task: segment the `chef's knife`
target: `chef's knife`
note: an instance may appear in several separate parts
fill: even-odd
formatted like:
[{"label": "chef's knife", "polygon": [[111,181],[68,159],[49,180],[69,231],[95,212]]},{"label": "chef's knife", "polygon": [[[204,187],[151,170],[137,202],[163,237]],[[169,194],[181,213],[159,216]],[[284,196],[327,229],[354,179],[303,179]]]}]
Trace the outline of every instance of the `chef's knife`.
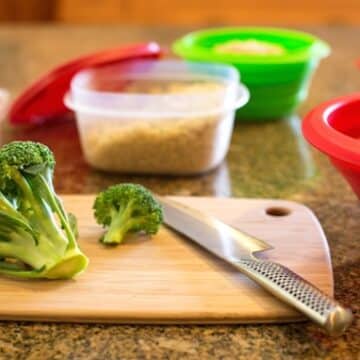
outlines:
[{"label": "chef's knife", "polygon": [[352,313],[311,284],[287,268],[275,262],[257,259],[253,254],[273,248],[269,244],[242,232],[210,216],[172,200],[159,198],[164,210],[164,220],[165,224],[186,236],[213,254],[229,263],[281,300],[292,306],[325,329],[330,334],[342,334],[352,322]]}]

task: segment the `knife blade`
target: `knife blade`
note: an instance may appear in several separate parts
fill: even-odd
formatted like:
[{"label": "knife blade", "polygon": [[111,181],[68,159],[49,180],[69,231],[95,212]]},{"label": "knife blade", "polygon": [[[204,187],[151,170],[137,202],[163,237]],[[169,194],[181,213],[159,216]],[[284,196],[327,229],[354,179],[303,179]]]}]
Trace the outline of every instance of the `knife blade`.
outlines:
[{"label": "knife blade", "polygon": [[210,252],[226,261],[239,260],[245,257],[250,257],[252,253],[268,250],[274,248],[266,242],[239,231],[213,217],[207,215],[185,205],[173,201],[169,199],[160,199],[164,212],[164,222],[184,235],[195,241]]},{"label": "knife blade", "polygon": [[259,252],[269,250],[272,246],[263,241],[232,227],[209,215],[170,199],[158,196],[158,201],[162,204],[164,212],[164,223],[173,229],[195,242],[208,251],[235,267],[244,274],[256,282],[276,297],[299,311],[326,330],[329,334],[336,335],[342,334],[350,325],[353,317],[351,311],[343,307],[337,302],[310,283],[282,265],[271,261],[257,259],[255,255]]}]

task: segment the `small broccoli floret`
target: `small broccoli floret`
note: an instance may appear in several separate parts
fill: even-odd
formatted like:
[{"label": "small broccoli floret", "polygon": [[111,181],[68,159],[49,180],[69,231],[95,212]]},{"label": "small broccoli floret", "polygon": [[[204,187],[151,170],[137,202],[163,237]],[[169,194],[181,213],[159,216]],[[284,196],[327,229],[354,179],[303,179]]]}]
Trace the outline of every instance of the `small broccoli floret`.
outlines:
[{"label": "small broccoli floret", "polygon": [[100,241],[105,244],[118,244],[123,241],[126,234],[130,233],[143,232],[150,235],[156,234],[163,220],[163,214],[161,205],[155,199],[151,192],[142,186],[137,184],[119,184],[110,187],[98,195],[95,200],[93,208],[95,217],[98,223],[108,229]]},{"label": "small broccoli floret", "polygon": [[0,149],[0,274],[4,274],[24,278],[70,278],[86,268],[88,261],[78,247],[75,238],[76,221],[66,213],[60,200],[55,193],[53,186],[53,174],[55,163],[54,157],[50,149],[42,144],[29,141],[23,142],[19,141],[7,144]]}]

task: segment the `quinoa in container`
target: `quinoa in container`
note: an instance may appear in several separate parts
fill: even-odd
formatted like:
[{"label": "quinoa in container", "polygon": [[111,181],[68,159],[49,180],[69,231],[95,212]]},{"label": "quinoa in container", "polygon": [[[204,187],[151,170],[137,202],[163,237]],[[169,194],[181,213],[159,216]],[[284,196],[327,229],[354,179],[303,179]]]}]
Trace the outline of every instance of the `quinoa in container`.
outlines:
[{"label": "quinoa in container", "polygon": [[238,71],[232,66],[177,61],[173,60],[136,60],[82,71],[73,78],[70,91],[65,100],[66,105],[75,111],[83,150],[87,162],[97,169],[114,172],[164,174],[195,174],[210,170],[220,164],[227,153],[232,132],[235,110],[248,102],[248,91],[239,81]]}]

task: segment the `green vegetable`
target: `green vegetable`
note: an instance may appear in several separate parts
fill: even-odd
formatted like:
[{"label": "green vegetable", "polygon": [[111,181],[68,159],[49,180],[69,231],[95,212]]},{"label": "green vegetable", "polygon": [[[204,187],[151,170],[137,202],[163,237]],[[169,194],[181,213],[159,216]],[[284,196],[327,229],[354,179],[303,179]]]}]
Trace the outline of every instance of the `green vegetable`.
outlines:
[{"label": "green vegetable", "polygon": [[53,185],[53,175],[55,160],[51,150],[43,144],[28,141],[24,142],[19,141],[7,144],[0,149],[0,273],[21,278],[47,278],[51,279],[70,278],[87,268],[88,260],[78,247],[74,231],[76,227],[76,220],[73,215],[66,213],[60,200],[55,193]]},{"label": "green vegetable", "polygon": [[130,233],[143,232],[147,234],[156,234],[163,220],[163,214],[161,205],[156,201],[151,192],[142,186],[137,184],[119,184],[110,187],[98,195],[94,203],[94,214],[97,222],[107,228],[107,231],[100,240],[103,244],[118,244],[123,241],[126,234]]},{"label": "green vegetable", "polygon": [[78,230],[77,219],[75,215],[71,213],[68,213],[68,221],[71,229],[76,239],[78,238],[79,234]]}]

